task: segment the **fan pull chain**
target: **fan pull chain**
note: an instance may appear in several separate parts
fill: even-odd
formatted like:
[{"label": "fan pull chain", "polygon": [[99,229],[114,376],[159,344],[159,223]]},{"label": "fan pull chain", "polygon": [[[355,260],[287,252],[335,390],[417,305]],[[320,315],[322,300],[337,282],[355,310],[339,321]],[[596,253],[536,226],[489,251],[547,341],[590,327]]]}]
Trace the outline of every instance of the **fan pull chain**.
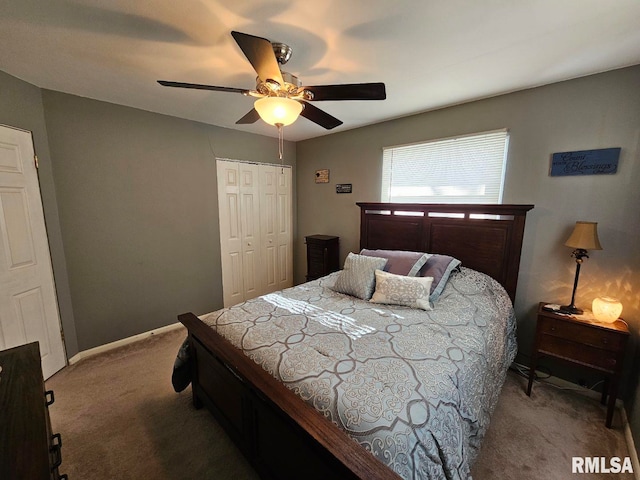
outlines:
[{"label": "fan pull chain", "polygon": [[276,124],[276,125],[278,129],[278,140],[279,154],[279,158],[281,165],[281,174],[285,173],[284,172],[283,167],[283,153],[284,147],[283,128],[283,124],[280,123]]}]

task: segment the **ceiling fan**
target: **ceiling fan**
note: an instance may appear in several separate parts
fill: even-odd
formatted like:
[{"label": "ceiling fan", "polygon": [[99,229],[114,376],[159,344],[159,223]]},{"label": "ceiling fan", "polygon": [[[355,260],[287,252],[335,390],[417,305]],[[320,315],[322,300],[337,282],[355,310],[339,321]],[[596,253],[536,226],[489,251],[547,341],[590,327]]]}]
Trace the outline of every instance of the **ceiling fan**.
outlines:
[{"label": "ceiling fan", "polygon": [[332,129],[342,124],[342,121],[309,103],[313,101],[371,100],[383,100],[387,97],[384,83],[366,83],[311,86],[303,86],[297,77],[280,69],[280,65],[285,65],[292,55],[292,48],[283,43],[271,42],[266,39],[232,30],[231,34],[257,73],[256,86],[254,90],[160,80],[157,82],[164,86],[237,93],[258,98],[253,109],[235,123],[238,124],[251,124],[261,118],[266,122],[279,127],[293,123],[299,114],[326,129]]}]

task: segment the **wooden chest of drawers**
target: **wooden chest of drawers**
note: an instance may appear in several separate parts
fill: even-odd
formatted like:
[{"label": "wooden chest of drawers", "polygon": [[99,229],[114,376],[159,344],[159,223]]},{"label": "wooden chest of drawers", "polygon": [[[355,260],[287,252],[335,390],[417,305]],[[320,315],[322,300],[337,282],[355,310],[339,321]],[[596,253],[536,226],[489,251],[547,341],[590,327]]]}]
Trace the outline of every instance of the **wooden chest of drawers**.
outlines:
[{"label": "wooden chest of drawers", "polygon": [[527,395],[530,395],[536,368],[540,357],[549,356],[597,370],[605,374],[605,385],[602,396],[602,403],[609,395],[606,423],[607,428],[611,426],[627,341],[629,337],[629,330],[627,324],[623,321],[619,320],[611,324],[598,323],[585,321],[569,316],[560,315],[542,308],[547,303],[541,302],[538,308],[536,338],[530,368]]},{"label": "wooden chest of drawers", "polygon": [[309,281],[322,277],[340,269],[339,260],[339,237],[323,235],[312,235],[305,237],[305,242],[307,246],[307,271],[306,280]]},{"label": "wooden chest of drawers", "polygon": [[23,480],[66,479],[67,475],[60,475],[58,470],[61,463],[61,434],[52,434],[48,408],[54,401],[53,391],[45,391],[38,343],[35,342],[0,352],[0,423],[0,479]]}]

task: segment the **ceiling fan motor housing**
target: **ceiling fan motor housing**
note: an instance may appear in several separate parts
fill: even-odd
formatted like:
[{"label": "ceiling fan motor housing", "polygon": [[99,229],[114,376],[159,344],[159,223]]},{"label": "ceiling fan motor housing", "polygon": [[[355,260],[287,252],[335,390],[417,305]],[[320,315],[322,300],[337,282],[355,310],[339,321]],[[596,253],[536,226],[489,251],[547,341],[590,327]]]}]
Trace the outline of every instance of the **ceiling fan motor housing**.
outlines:
[{"label": "ceiling fan motor housing", "polygon": [[291,57],[292,53],[292,48],[287,45],[283,43],[275,42],[271,42],[276,58],[279,64],[283,65],[286,64]]},{"label": "ceiling fan motor housing", "polygon": [[281,71],[282,77],[284,81],[284,85],[280,85],[276,80],[269,79],[263,83],[258,76],[256,79],[256,91],[262,95],[269,96],[284,96],[296,98],[298,97],[302,100],[313,100],[313,93],[309,91],[302,89],[302,83],[297,76],[285,71]]}]

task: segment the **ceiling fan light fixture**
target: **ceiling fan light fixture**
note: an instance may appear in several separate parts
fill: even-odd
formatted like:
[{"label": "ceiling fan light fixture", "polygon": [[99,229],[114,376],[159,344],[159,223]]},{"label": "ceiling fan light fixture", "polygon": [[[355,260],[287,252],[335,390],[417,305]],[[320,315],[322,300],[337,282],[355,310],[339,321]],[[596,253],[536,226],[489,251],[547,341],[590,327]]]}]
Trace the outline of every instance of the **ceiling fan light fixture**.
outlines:
[{"label": "ceiling fan light fixture", "polygon": [[162,86],[236,93],[261,99],[254,102],[254,108],[234,123],[238,125],[252,124],[261,119],[267,123],[278,127],[281,132],[283,126],[293,123],[302,112],[308,120],[328,130],[341,126],[343,122],[309,102],[316,101],[368,100],[386,100],[385,84],[381,82],[308,86],[303,87],[299,78],[292,74],[281,70],[280,66],[286,63],[292,52],[291,48],[284,44],[270,41],[264,38],[232,30],[231,34],[238,46],[257,74],[255,89],[249,89],[159,80]]},{"label": "ceiling fan light fixture", "polygon": [[262,119],[267,123],[275,126],[278,125],[286,126],[292,124],[298,118],[304,106],[299,102],[285,97],[265,97],[257,100],[254,104],[254,107]]}]

